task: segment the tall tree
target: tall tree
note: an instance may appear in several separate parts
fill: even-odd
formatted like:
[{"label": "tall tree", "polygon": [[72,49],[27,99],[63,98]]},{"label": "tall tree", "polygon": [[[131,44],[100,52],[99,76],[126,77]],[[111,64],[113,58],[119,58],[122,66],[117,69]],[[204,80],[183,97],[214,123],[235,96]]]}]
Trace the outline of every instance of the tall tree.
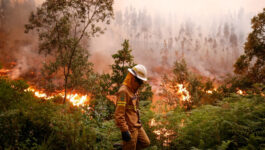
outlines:
[{"label": "tall tree", "polygon": [[48,75],[49,79],[56,74],[62,74],[64,78],[63,84],[64,92],[64,103],[66,99],[67,89],[78,85],[84,83],[79,79],[87,76],[87,72],[91,71],[91,64],[88,63],[88,53],[86,47],[88,47],[82,43],[86,43],[85,40],[103,33],[102,24],[109,24],[113,14],[113,0],[47,0],[37,9],[36,13],[32,13],[29,19],[29,24],[25,25],[26,30],[24,31],[27,33],[31,30],[35,30],[39,36],[39,53],[43,52],[46,56],[48,55],[52,57],[48,59],[48,62],[44,66],[44,73]]},{"label": "tall tree", "polygon": [[245,49],[245,53],[239,57],[235,64],[234,65],[235,68],[234,72],[241,75],[245,76],[253,82],[258,83],[265,83],[265,8],[262,10],[264,11],[253,17],[251,21],[252,25],[252,31],[248,36],[247,41],[244,48]]},{"label": "tall tree", "polygon": [[134,58],[131,53],[132,51],[132,49],[130,49],[129,42],[130,41],[125,39],[123,43],[122,44],[122,49],[117,51],[117,53],[112,55],[113,60],[114,58],[114,63],[115,64],[111,65],[112,71],[111,80],[113,85],[113,89],[111,90],[111,94],[113,94],[117,92],[122,83],[126,76],[126,75],[128,72],[127,70],[135,65],[134,62]]}]

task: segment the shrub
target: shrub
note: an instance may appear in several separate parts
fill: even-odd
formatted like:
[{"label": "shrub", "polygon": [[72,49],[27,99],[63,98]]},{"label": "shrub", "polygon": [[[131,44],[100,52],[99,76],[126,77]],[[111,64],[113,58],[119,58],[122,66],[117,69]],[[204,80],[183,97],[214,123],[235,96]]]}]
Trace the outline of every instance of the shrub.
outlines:
[{"label": "shrub", "polygon": [[73,107],[70,103],[65,105],[54,103],[53,100],[45,100],[34,97],[33,93],[25,91],[28,86],[24,81],[12,81],[5,78],[1,78],[0,83],[0,103],[2,108],[0,112],[0,149],[70,149],[108,149],[112,147],[110,131],[113,131],[114,123],[102,122],[99,126],[96,122],[90,115],[89,113],[83,111],[82,108]]},{"label": "shrub", "polygon": [[168,130],[172,130],[176,133],[174,135],[175,137],[168,148],[169,149],[189,149],[193,148],[206,149],[216,149],[224,147],[227,147],[227,149],[237,149],[241,148],[250,149],[260,149],[265,148],[265,101],[264,97],[260,96],[255,96],[251,95],[247,97],[244,97],[236,95],[231,95],[230,97],[226,98],[220,103],[216,106],[207,105],[199,107],[190,111],[191,112],[185,112],[179,109],[175,109],[174,111],[168,113],[165,119],[169,122],[167,128]]}]

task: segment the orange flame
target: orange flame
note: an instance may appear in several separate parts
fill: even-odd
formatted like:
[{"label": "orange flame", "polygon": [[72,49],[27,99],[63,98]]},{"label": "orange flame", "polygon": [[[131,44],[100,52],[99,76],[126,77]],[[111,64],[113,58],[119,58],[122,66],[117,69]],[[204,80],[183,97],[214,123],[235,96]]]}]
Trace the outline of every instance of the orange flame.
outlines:
[{"label": "orange flame", "polygon": [[217,91],[217,89],[215,88],[212,90],[207,90],[206,93],[211,94],[213,94],[213,91]]},{"label": "orange flame", "polygon": [[[155,133],[157,135],[157,139],[160,139],[162,136],[166,138],[163,142],[164,147],[165,146],[168,146],[171,141],[170,136],[174,135],[176,133],[172,130],[169,130],[165,128],[159,128],[161,129],[157,129],[152,132]],[[149,125],[152,127],[154,127],[158,125],[162,125],[161,124],[160,122],[155,122],[157,121],[153,118],[152,118]]]},{"label": "orange flame", "polygon": [[9,73],[11,71],[8,69],[0,69],[0,76],[3,75],[5,75]]},{"label": "orange flame", "polygon": [[26,89],[26,91],[30,91],[33,92],[36,97],[49,99],[51,97],[46,96],[48,95],[44,93],[33,88],[34,87],[28,87],[30,88]]},{"label": "orange flame", "polygon": [[[83,95],[79,94],[75,93],[77,94],[67,94],[67,96],[66,96],[69,101],[75,106],[83,106],[87,104],[90,100],[90,96],[88,95]],[[30,87],[25,91],[29,91],[33,92],[36,97],[42,98],[47,100],[59,95],[63,97],[64,97],[64,96],[63,92],[62,92],[58,94],[52,95],[54,96],[49,96],[45,93],[32,87]]]},{"label": "orange flame", "polygon": [[244,95],[244,92],[242,90],[238,90],[236,93],[240,95]]},{"label": "orange flame", "polygon": [[190,101],[190,99],[191,97],[189,92],[183,84],[179,84],[173,85],[165,84],[164,87],[166,90],[172,94],[177,96],[180,100],[181,101]]},{"label": "orange flame", "polygon": [[210,90],[207,90],[206,93],[211,94],[214,92]]},{"label": "orange flame", "polygon": [[71,95],[67,95],[67,99],[69,99],[71,103],[75,106],[83,106],[89,102],[90,98],[88,95],[73,94],[69,94]]}]

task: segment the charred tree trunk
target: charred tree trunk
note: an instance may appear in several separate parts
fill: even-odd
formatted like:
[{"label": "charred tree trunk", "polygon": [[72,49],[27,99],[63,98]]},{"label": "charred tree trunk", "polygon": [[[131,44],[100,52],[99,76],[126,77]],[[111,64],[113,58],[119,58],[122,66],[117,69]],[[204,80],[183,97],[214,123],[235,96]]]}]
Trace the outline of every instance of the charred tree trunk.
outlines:
[{"label": "charred tree trunk", "polygon": [[65,104],[67,96],[67,88],[68,80],[68,76],[65,76],[64,90],[64,97],[63,104]]}]

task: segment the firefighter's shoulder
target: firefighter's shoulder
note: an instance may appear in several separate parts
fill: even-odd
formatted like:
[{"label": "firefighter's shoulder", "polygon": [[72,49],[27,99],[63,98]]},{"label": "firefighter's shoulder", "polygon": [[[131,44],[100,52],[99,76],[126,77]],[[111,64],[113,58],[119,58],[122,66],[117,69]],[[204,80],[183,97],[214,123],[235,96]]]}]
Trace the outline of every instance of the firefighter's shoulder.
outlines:
[{"label": "firefighter's shoulder", "polygon": [[134,95],[126,85],[122,85],[118,91],[117,93],[119,94],[122,93],[126,93],[126,95],[130,98],[134,96]]},{"label": "firefighter's shoulder", "polygon": [[127,99],[126,101],[126,99],[128,96],[126,89],[127,88],[123,85],[124,86],[121,86],[117,93],[118,98],[117,105],[118,106],[125,106],[126,104]]}]

